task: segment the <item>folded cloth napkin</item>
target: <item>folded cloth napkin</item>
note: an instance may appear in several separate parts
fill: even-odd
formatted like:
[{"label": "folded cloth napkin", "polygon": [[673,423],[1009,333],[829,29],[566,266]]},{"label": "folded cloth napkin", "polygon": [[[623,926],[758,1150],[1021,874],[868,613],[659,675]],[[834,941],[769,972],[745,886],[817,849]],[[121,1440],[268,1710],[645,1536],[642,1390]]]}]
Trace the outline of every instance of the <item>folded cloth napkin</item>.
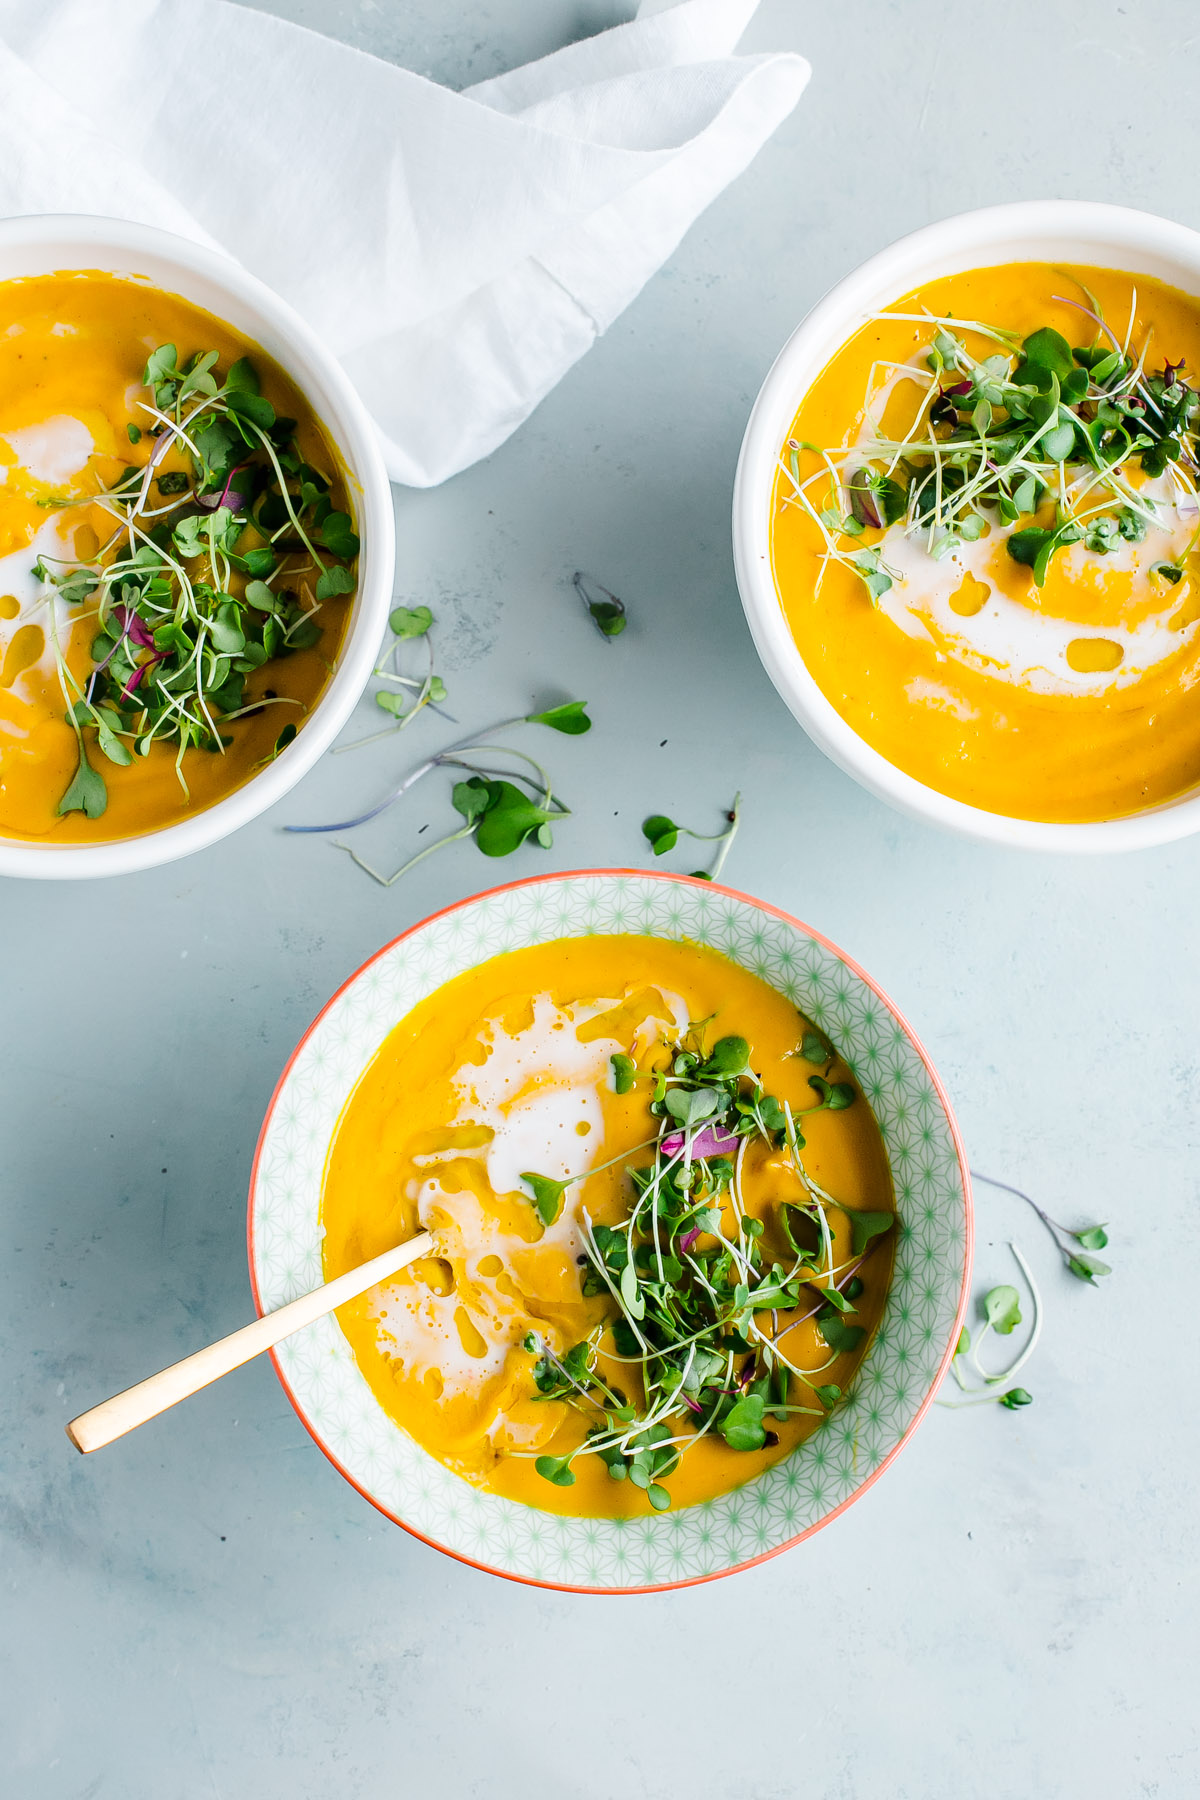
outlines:
[{"label": "folded cloth napkin", "polygon": [[435,485],[498,447],[641,289],[706,204],[737,175],[796,103],[810,67],[795,54],[732,56],[758,0],[689,0],[666,7],[644,0],[636,19],[461,94],[289,23],[223,0],[0,0],[0,216],[63,210],[133,218],[220,246],[292,302],[340,357],[377,421],[392,479],[415,486]]}]

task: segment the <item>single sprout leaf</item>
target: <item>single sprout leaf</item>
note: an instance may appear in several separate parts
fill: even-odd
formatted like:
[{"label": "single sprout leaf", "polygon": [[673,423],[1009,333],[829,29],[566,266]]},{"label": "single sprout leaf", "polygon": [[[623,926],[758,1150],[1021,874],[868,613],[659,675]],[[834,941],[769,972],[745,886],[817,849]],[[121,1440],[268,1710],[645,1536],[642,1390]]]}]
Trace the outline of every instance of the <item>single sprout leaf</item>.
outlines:
[{"label": "single sprout leaf", "polygon": [[76,774],[58,804],[57,813],[61,816],[74,811],[81,811],[89,819],[99,818],[104,812],[107,804],[107,790],[103,777],[90,766],[83,744],[80,739],[79,748],[79,761]]},{"label": "single sprout leaf", "polygon": [[706,1072],[725,1078],[749,1073],[749,1062],[750,1048],[746,1038],[730,1035],[718,1040],[704,1066]]},{"label": "single sprout leaf", "polygon": [[678,841],[679,827],[670,819],[664,815],[652,815],[643,822],[642,831],[657,857],[672,850]]},{"label": "single sprout leaf", "polygon": [[535,1461],[536,1472],[546,1480],[557,1486],[568,1487],[575,1484],[576,1477],[570,1466],[570,1458],[566,1456],[560,1457],[541,1455]]},{"label": "single sprout leaf", "polygon": [[358,537],[353,530],[352,521],[346,513],[334,511],[328,514],[318,529],[318,534],[323,545],[335,556],[343,560],[350,560],[357,554],[360,546]]},{"label": "single sprout leaf", "polygon": [[537,805],[513,784],[505,780],[486,782],[489,797],[487,806],[480,816],[476,834],[477,845],[486,856],[499,857],[512,853],[543,825],[550,822],[552,815]]},{"label": "single sprout leaf", "polygon": [[583,735],[591,729],[592,723],[585,710],[588,703],[583,701],[571,701],[548,710],[525,715],[525,722],[541,724],[566,735]]},{"label": "single sprout leaf", "polygon": [[1092,1282],[1097,1278],[1112,1274],[1111,1266],[1087,1253],[1068,1254],[1067,1261],[1070,1271],[1083,1281]]},{"label": "single sprout leaf", "polygon": [[848,1215],[851,1227],[853,1257],[857,1257],[863,1254],[868,1244],[876,1237],[884,1234],[893,1228],[895,1221],[895,1214],[887,1211],[849,1210]]},{"label": "single sprout leaf", "polygon": [[999,1404],[1010,1410],[1014,1410],[1032,1404],[1032,1395],[1022,1387],[1015,1387],[1000,1397]]},{"label": "single sprout leaf", "polygon": [[629,1093],[634,1088],[636,1077],[636,1065],[631,1057],[623,1053],[616,1053],[611,1056],[610,1060],[613,1078],[614,1090],[619,1096]]},{"label": "single sprout leaf", "polygon": [[852,1352],[857,1349],[865,1334],[864,1327],[846,1324],[833,1306],[824,1308],[817,1316],[817,1325],[831,1351],[839,1354]]},{"label": "single sprout leaf", "polygon": [[469,823],[478,819],[487,808],[490,798],[487,782],[480,777],[473,777],[468,781],[456,783],[452,791],[452,804]]},{"label": "single sprout leaf", "polygon": [[817,1033],[810,1031],[805,1034],[800,1049],[800,1055],[803,1060],[822,1065],[832,1060],[831,1051],[825,1042]]},{"label": "single sprout leaf", "polygon": [[985,1316],[992,1329],[1001,1335],[1009,1335],[1021,1321],[1020,1298],[1016,1289],[1010,1285],[1001,1285],[989,1291],[984,1297],[983,1308]]},{"label": "single sprout leaf", "polygon": [[534,1207],[546,1228],[553,1224],[561,1211],[564,1194],[569,1182],[555,1180],[527,1170],[521,1174],[521,1178],[532,1190]]},{"label": "single sprout leaf", "polygon": [[969,1330],[964,1326],[960,1331],[954,1353],[956,1357],[964,1355],[969,1351],[971,1344],[971,1336]]},{"label": "single sprout leaf", "polygon": [[1099,1250],[1107,1247],[1109,1241],[1106,1230],[1103,1226],[1097,1225],[1071,1234],[1081,1246],[1089,1250]]},{"label": "single sprout leaf", "polygon": [[315,595],[318,600],[323,601],[344,594],[352,593],[357,585],[354,576],[342,564],[332,563],[322,571],[316,584]]},{"label": "single sprout leaf", "polygon": [[737,1401],[719,1425],[720,1432],[731,1449],[747,1452],[763,1448],[766,1440],[766,1432],[763,1424],[764,1400],[761,1395],[751,1394]]},{"label": "single sprout leaf", "polygon": [[626,1311],[634,1320],[641,1321],[645,1315],[645,1301],[639,1291],[635,1265],[632,1259],[628,1259],[621,1273],[619,1284],[621,1299]]},{"label": "single sprout leaf", "polygon": [[400,606],[393,609],[389,616],[389,626],[394,635],[401,641],[423,637],[429,631],[434,621],[431,610],[427,605],[414,608]]}]

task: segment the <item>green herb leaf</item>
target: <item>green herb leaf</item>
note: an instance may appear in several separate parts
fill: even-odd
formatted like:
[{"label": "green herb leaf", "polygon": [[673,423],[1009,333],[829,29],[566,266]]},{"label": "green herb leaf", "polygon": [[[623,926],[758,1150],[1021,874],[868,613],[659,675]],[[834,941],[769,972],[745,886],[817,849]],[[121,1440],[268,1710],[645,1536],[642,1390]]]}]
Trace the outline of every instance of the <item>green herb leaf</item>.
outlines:
[{"label": "green herb leaf", "polygon": [[1032,1395],[1022,1387],[1017,1387],[1010,1390],[1000,1397],[999,1404],[1010,1410],[1014,1410],[1032,1404]]},{"label": "green herb leaf", "polygon": [[521,1179],[529,1185],[533,1195],[533,1204],[544,1225],[548,1227],[553,1224],[561,1212],[564,1194],[569,1182],[556,1180],[528,1171],[521,1174]]},{"label": "green herb leaf", "polygon": [[748,1452],[763,1448],[767,1439],[763,1423],[764,1401],[762,1395],[752,1394],[738,1400],[720,1423],[719,1430],[730,1448],[737,1451]]},{"label": "green herb leaf", "polygon": [[546,1480],[557,1486],[568,1487],[575,1484],[576,1476],[570,1466],[570,1456],[555,1457],[548,1455],[541,1455],[535,1461],[536,1472]]},{"label": "green herb leaf", "polygon": [[329,565],[323,570],[316,583],[315,596],[318,601],[323,601],[340,595],[352,593],[357,585],[355,578],[342,564],[334,563]]},{"label": "green herb leaf", "polygon": [[400,606],[393,609],[389,616],[389,626],[394,635],[401,640],[407,640],[419,638],[427,634],[434,622],[431,610],[427,605],[414,608]]},{"label": "green herb leaf", "polygon": [[60,817],[78,809],[89,819],[99,818],[104,812],[107,804],[107,790],[104,780],[89,764],[82,740],[79,741],[79,759],[76,774],[58,804],[57,812]]},{"label": "green herb leaf", "polygon": [[892,1229],[895,1223],[895,1214],[890,1212],[850,1209],[848,1213],[851,1227],[852,1243],[852,1254],[856,1257],[862,1255],[870,1241]]},{"label": "green herb leaf", "polygon": [[1073,1274],[1084,1281],[1093,1282],[1097,1278],[1112,1274],[1111,1266],[1097,1258],[1086,1253],[1076,1253],[1067,1257],[1068,1266]]},{"label": "green herb leaf", "polygon": [[266,398],[243,387],[238,387],[226,393],[226,404],[230,412],[236,416],[247,418],[263,432],[269,431],[276,419],[274,408]]},{"label": "green herb leaf", "polygon": [[670,819],[664,815],[652,815],[643,821],[642,830],[656,856],[663,855],[673,849],[678,841],[679,827]]},{"label": "green herb leaf", "polygon": [[664,1102],[667,1112],[685,1128],[692,1128],[711,1119],[721,1111],[726,1103],[724,1095],[718,1090],[711,1088],[688,1089],[676,1087],[667,1090]]},{"label": "green herb leaf", "polygon": [[478,777],[472,777],[469,781],[456,783],[452,791],[452,804],[469,823],[476,820],[486,811],[490,798],[487,782]]},{"label": "green herb leaf", "polygon": [[573,701],[542,712],[526,714],[526,722],[541,724],[566,735],[583,735],[591,729],[592,723],[585,710],[587,702]]},{"label": "green herb leaf", "polygon": [[971,1343],[971,1336],[969,1330],[964,1326],[960,1331],[956,1344],[954,1353],[955,1357],[963,1355],[969,1351]]},{"label": "green herb leaf", "polygon": [[487,783],[489,795],[489,805],[480,817],[475,841],[485,856],[500,857],[512,853],[543,825],[550,822],[551,815],[533,802],[513,784],[505,780]]},{"label": "green herb leaf", "polygon": [[1109,1240],[1104,1226],[1097,1225],[1070,1234],[1080,1245],[1089,1250],[1098,1250],[1107,1247]]},{"label": "green herb leaf", "polygon": [[180,375],[177,365],[177,352],[175,344],[164,344],[153,351],[145,366],[143,381],[147,387],[153,387],[162,381],[174,378]]},{"label": "green herb leaf", "polygon": [[621,1270],[619,1288],[622,1303],[628,1315],[639,1322],[645,1318],[645,1301],[639,1290],[635,1263],[630,1256]]},{"label": "green herb leaf", "polygon": [[[1043,327],[1025,339],[1022,346],[1025,364],[1039,366],[1051,372],[1061,381],[1071,374],[1074,367],[1073,353],[1065,338],[1053,328]],[[1014,378],[1019,384],[1022,372],[1019,367]]]},{"label": "green herb leaf", "polygon": [[705,1071],[724,1079],[750,1073],[749,1066],[750,1048],[746,1038],[730,1034],[718,1040],[704,1065]]},{"label": "green herb leaf", "polygon": [[832,1052],[822,1037],[814,1031],[807,1031],[804,1036],[800,1048],[800,1055],[803,1060],[822,1065],[832,1060]]},{"label": "green herb leaf", "polygon": [[237,390],[247,394],[258,395],[261,391],[259,376],[248,358],[240,358],[232,364],[226,377],[225,386],[226,394]]},{"label": "green herb leaf", "polygon": [[627,1094],[634,1088],[636,1077],[636,1065],[631,1057],[623,1053],[616,1053],[611,1056],[610,1061],[613,1077],[614,1089],[617,1095]]},{"label": "green herb leaf", "polygon": [[331,511],[317,530],[320,541],[334,556],[347,561],[357,555],[360,547],[359,540],[353,529],[351,518],[345,512]]},{"label": "green herb leaf", "polygon": [[1009,1335],[1021,1321],[1020,1298],[1016,1289],[1009,1285],[1001,1285],[989,1291],[984,1297],[983,1308],[985,1316],[992,1329],[1001,1335]]},{"label": "green herb leaf", "polygon": [[847,1325],[833,1306],[826,1306],[817,1316],[817,1324],[822,1336],[831,1351],[840,1354],[853,1352],[859,1347],[865,1335],[865,1330],[862,1326]]}]

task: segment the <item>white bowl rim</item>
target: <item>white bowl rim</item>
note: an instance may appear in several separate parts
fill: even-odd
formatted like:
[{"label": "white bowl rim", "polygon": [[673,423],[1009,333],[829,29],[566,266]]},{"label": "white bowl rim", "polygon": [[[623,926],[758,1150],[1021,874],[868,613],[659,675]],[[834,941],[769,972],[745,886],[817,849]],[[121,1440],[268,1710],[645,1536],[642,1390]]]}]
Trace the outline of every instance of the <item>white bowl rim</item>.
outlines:
[{"label": "white bowl rim", "polygon": [[[296,739],[273,762],[209,807],[184,820],[134,837],[93,844],[65,844],[0,836],[0,875],[39,879],[78,879],[130,873],[179,859],[211,845],[261,814],[286,794],[319,759],[349,719],[374,666],[391,597],[394,574],[395,530],[390,485],[375,427],[356,389],[336,359],[302,317],[285,300],[223,252],[155,227],[98,215],[40,214],[0,219],[0,254],[62,245],[69,255],[99,252],[110,257],[144,258],[175,266],[182,282],[190,276],[212,283],[254,314],[286,344],[295,362],[287,371],[300,388],[315,382],[338,407],[338,425],[327,416],[327,407],[313,408],[344,458],[355,496],[363,544],[359,566],[359,590],[333,672]],[[90,265],[67,260],[55,264],[65,272]],[[148,284],[169,291],[168,279],[165,271]]]},{"label": "white bowl rim", "polygon": [[628,1595],[665,1592],[718,1580],[773,1559],[807,1540],[844,1513],[873,1486],[909,1442],[927,1414],[949,1370],[967,1313],[974,1256],[974,1220],[972,1175],[960,1128],[948,1093],[923,1042],[887,992],[834,941],[783,908],[733,887],[674,872],[623,867],[597,867],[549,872],[504,883],[453,902],[409,926],[373,953],[339,985],[302,1034],[286,1061],[265,1110],[253,1158],[248,1187],[246,1238],[250,1286],[257,1316],[264,1315],[257,1270],[255,1222],[259,1169],[273,1117],[297,1062],[309,1040],[346,993],[399,944],[437,922],[478,903],[521,890],[596,878],[634,879],[699,889],[766,913],[810,937],[852,971],[885,1006],[922,1063],[943,1114],[955,1152],[963,1200],[962,1273],[956,1311],[944,1351],[920,1403],[900,1438],[842,1502],[790,1539],[761,1553],[709,1572],[643,1585],[607,1587],[536,1577],[483,1561],[432,1537],[386,1505],[352,1473],[315,1424],[294,1389],[274,1348],[268,1353],[286,1397],[315,1444],[349,1484],[382,1515],[427,1546],[481,1572],[529,1586],[580,1594]]},{"label": "white bowl rim", "polygon": [[[1200,296],[1200,232],[1145,211],[1097,202],[1046,200],[1014,203],[964,212],[921,228],[881,250],[841,279],[808,313],[787,340],[763,382],[746,427],[733,489],[733,541],[736,578],[751,633],[766,671],[790,710],[820,749],[864,787],[902,812],[977,840],[1031,850],[1083,853],[1130,851],[1168,843],[1200,831],[1200,792],[1196,790],[1132,815],[1099,822],[1059,823],[1012,818],[961,802],[903,772],[861,738],[823,694],[791,637],[778,599],[770,556],[770,502],[779,447],[804,393],[828,358],[873,312],[932,276],[1018,259],[1037,260],[1049,244],[1073,239],[1085,247],[1081,254],[1059,249],[1057,260],[1096,263],[1138,272],[1139,257],[1189,274]],[[1159,278],[1181,285],[1169,272]]]}]

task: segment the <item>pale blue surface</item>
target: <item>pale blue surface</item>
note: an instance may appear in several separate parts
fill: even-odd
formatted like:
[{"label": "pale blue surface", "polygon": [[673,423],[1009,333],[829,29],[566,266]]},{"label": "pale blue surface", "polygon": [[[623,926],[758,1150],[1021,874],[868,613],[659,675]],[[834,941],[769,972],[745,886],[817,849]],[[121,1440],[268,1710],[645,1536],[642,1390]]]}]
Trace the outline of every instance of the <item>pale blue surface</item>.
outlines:
[{"label": "pale blue surface", "polygon": [[[1196,842],[1121,861],[1039,861],[961,843],[897,818],[823,761],[793,724],[758,666],[733,589],[726,514],[739,437],[758,382],[797,317],[832,280],[901,231],[974,204],[1063,195],[1133,203],[1200,225],[1194,114],[1200,49],[1188,0],[964,7],[935,0],[765,1],[750,46],[801,48],[817,69],[801,108],[607,337],[501,453],[438,492],[399,496],[401,596],[434,606],[453,711],[467,725],[570,690],[592,698],[598,727],[589,740],[549,743],[556,779],[577,810],[554,849],[493,866],[462,845],[385,894],[330,849],[277,831],[375,789],[417,744],[328,761],[276,813],[192,861],[114,883],[3,886],[6,1141],[0,1305],[3,1405],[0,1791],[16,1800],[386,1800],[402,1793],[545,1800],[786,1800],[1026,1800],[1169,1800],[1197,1791],[1195,1491],[1197,1096]],[[662,1598],[592,1601],[513,1587],[457,1566],[379,1520],[316,1452],[263,1363],[85,1464],[61,1434],[72,1412],[245,1320],[244,1196],[257,1127],[283,1060],[319,1004],[364,957],[417,917],[489,882],[549,867],[641,860],[638,821],[658,808],[707,827],[739,785],[748,805],[729,880],[799,913],[858,957],[909,1014],[947,1079],[976,1165],[1032,1188],[1053,1211],[1112,1219],[1114,1280],[1091,1294],[1057,1271],[1051,1246],[1017,1202],[981,1192],[977,1286],[1008,1278],[1015,1235],[1043,1281],[1049,1313],[1026,1412],[935,1413],[879,1487],[811,1544],[738,1579]],[[619,16],[608,0],[416,0],[404,7],[293,0],[291,14],[456,84],[480,78]],[[635,623],[609,648],[580,617],[568,581],[580,564],[626,598]],[[434,780],[373,837],[380,858],[400,857],[450,816]]]}]

